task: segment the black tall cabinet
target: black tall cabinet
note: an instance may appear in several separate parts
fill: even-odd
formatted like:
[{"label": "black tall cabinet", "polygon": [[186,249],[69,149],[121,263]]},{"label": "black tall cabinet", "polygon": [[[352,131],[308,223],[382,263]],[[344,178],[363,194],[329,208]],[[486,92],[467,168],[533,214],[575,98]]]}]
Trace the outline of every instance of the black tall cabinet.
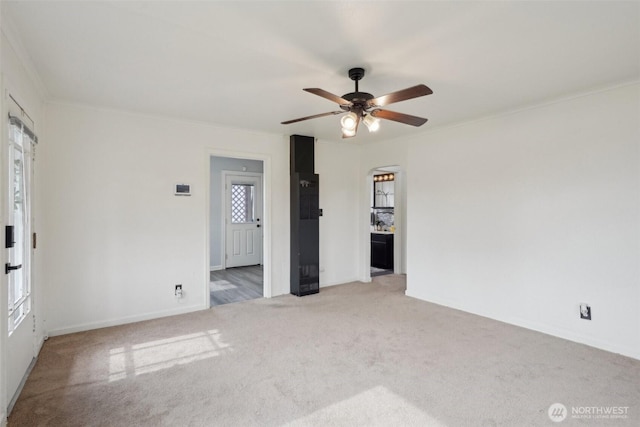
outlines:
[{"label": "black tall cabinet", "polygon": [[319,293],[319,219],[320,215],[319,202],[319,175],[314,173],[314,137],[291,135],[290,140],[291,167],[290,172],[290,220],[291,228],[290,232],[291,240],[290,244],[291,250],[290,292],[295,295],[300,296]]}]

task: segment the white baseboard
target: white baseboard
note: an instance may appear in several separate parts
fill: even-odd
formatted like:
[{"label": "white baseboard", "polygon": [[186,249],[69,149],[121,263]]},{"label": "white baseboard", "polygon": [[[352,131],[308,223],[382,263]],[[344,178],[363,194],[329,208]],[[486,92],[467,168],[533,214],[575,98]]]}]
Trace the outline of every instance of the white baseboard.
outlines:
[{"label": "white baseboard", "polygon": [[354,277],[354,278],[328,282],[321,282],[319,286],[321,288],[327,287],[344,284],[354,282],[356,282],[361,281],[356,277]]},{"label": "white baseboard", "polygon": [[210,271],[217,271],[222,270],[224,269],[222,265],[217,265],[219,266],[210,266]]},{"label": "white baseboard", "polygon": [[45,341],[45,337],[43,334],[42,336],[38,336],[36,339],[36,352],[35,350],[36,358],[37,358],[40,352]]},{"label": "white baseboard", "polygon": [[159,318],[166,317],[208,309],[208,306],[200,305],[193,305],[191,306],[183,307],[176,309],[147,313],[133,316],[128,316],[121,318],[88,323],[67,327],[55,329],[48,331],[47,335],[51,337],[101,328],[121,325]]},{"label": "white baseboard", "polygon": [[493,313],[483,312],[465,307],[447,300],[435,298],[426,299],[407,290],[404,295],[431,303],[487,318],[520,327],[560,338],[600,349],[606,351],[619,354],[636,359],[640,360],[640,351],[632,348],[582,335],[573,331],[551,325],[530,321],[526,319],[507,317]]},{"label": "white baseboard", "polygon": [[13,408],[15,404],[19,398],[26,382],[32,371],[37,361],[37,355],[32,360],[27,369],[16,391],[15,392],[14,396],[12,396],[10,401],[7,407],[7,414],[10,415]]}]

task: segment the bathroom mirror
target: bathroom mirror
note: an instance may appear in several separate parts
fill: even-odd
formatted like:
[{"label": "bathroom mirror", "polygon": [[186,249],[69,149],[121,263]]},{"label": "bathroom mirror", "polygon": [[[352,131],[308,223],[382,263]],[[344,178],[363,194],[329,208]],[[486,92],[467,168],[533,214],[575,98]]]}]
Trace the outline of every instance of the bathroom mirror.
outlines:
[{"label": "bathroom mirror", "polygon": [[386,173],[384,174],[374,175],[374,184],[373,188],[374,192],[374,201],[373,208],[390,208],[394,207],[394,194],[395,182],[394,184],[395,177],[393,173]]}]

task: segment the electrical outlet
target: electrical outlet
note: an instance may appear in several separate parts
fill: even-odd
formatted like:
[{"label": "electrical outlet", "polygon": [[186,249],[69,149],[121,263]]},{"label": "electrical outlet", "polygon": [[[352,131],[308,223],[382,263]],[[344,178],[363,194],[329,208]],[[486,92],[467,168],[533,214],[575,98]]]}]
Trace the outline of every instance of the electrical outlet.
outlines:
[{"label": "electrical outlet", "polygon": [[182,298],[183,294],[182,284],[177,284],[176,286],[175,284],[175,289],[174,293],[177,298]]},{"label": "electrical outlet", "polygon": [[587,320],[591,320],[591,308],[588,304],[584,303],[580,303],[580,318],[583,319]]}]

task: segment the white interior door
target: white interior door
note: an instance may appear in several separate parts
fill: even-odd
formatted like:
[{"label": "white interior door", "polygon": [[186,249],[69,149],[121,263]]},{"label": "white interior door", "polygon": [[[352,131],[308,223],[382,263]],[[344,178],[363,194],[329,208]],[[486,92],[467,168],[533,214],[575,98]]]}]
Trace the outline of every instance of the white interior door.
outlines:
[{"label": "white interior door", "polygon": [[35,337],[31,285],[31,209],[32,155],[33,141],[24,131],[21,125],[9,124],[9,143],[7,144],[8,174],[5,191],[6,196],[7,218],[5,245],[7,252],[5,270],[8,286],[8,300],[7,361],[7,396],[9,400],[13,398],[35,356]]},{"label": "white interior door", "polygon": [[262,264],[262,234],[262,176],[258,174],[238,174],[226,174],[225,186],[226,208],[225,219],[226,251],[225,268]]}]

